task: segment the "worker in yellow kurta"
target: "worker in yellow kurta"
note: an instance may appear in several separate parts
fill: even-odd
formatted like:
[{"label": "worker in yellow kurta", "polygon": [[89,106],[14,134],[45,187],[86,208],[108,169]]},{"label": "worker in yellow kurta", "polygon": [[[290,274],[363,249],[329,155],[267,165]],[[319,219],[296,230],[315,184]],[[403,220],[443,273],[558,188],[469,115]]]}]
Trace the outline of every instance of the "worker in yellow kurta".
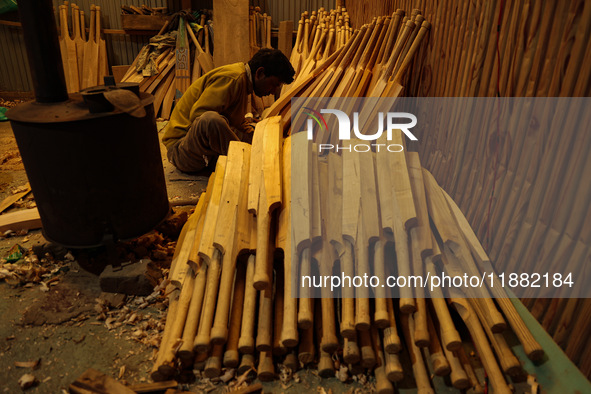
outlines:
[{"label": "worker in yellow kurta", "polygon": [[227,154],[229,143],[234,140],[252,143],[252,127],[248,127],[245,118],[248,108],[248,95],[253,92],[261,97],[275,92],[282,83],[292,83],[295,72],[288,59],[281,51],[272,49],[260,49],[248,63],[235,63],[217,68],[205,74],[193,83],[177,103],[168,123],[162,142],[166,146],[169,161],[182,172],[197,172],[205,168],[219,156]]}]

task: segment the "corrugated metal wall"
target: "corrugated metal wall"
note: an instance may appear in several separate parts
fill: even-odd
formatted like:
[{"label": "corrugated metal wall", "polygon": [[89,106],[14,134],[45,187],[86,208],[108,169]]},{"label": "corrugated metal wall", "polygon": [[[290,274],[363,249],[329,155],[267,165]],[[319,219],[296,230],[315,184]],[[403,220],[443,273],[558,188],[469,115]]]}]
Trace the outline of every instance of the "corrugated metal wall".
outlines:
[{"label": "corrugated metal wall", "polygon": [[0,25],[0,46],[1,50],[0,61],[0,91],[12,91],[27,92],[33,90],[24,43],[21,27]]},{"label": "corrugated metal wall", "polygon": [[[0,91],[24,92],[33,91],[21,27],[0,25]],[[72,1],[85,13],[86,27],[89,28],[90,5],[94,4],[101,7],[101,25],[103,29],[121,29],[121,4],[140,6],[144,4],[151,7],[167,7],[167,0],[110,0],[106,1],[88,0]],[[138,52],[148,41],[151,36],[143,35],[109,34],[104,34],[104,38],[106,42],[109,62],[110,65],[116,65],[131,64]],[[52,0],[56,11],[64,1],[58,0]]]},{"label": "corrugated metal wall", "polygon": [[[21,92],[29,92],[33,90],[21,27],[0,25],[0,91]],[[171,10],[180,9],[180,0],[78,0],[73,2],[85,13],[86,25],[88,29],[91,4],[99,5],[101,9],[101,23],[103,29],[121,29],[121,4],[140,6],[144,4],[151,7],[164,7],[168,5]],[[272,16],[273,26],[277,28],[279,21],[293,19],[296,25],[302,11],[312,11],[321,8],[332,9],[335,5],[335,0],[251,0],[252,5],[261,7],[262,12],[266,12]],[[151,36],[145,35],[105,34],[109,63],[111,65],[118,65],[131,64],[139,51],[148,41]],[[192,2],[193,8],[198,9],[209,2],[200,0]],[[58,0],[53,0],[56,11],[64,1]]]}]

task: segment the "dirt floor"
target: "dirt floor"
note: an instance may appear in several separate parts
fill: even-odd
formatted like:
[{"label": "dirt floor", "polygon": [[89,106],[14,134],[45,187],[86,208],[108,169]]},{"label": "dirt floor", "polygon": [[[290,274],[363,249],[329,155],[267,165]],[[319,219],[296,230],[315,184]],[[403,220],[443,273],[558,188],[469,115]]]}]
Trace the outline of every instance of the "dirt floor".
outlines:
[{"label": "dirt floor", "polygon": [[[33,393],[65,393],[69,385],[90,367],[126,384],[151,383],[150,374],[166,316],[166,300],[158,290],[148,297],[114,295],[101,292],[97,275],[81,268],[78,262],[97,262],[91,253],[67,250],[48,243],[39,229],[26,232],[0,234],[0,294],[0,313],[2,320],[0,327],[0,392],[20,393],[19,381],[25,375],[33,375],[34,385],[26,391]],[[336,392],[366,392],[372,388],[372,382],[342,384],[336,378],[321,379],[311,370],[304,369],[297,372],[295,377],[300,383],[294,385],[294,378],[276,371],[284,379],[264,384],[264,392],[299,392],[303,391]],[[0,202],[28,182],[9,122],[0,122]],[[206,185],[208,177],[204,175],[188,175],[179,172],[168,163],[161,145],[169,201],[179,205],[174,210],[190,212]],[[126,243],[128,256],[139,258],[148,252],[164,275],[170,262],[176,239],[163,237],[156,249],[140,251],[138,242]],[[179,388],[193,392],[226,392],[229,386],[215,379],[198,379],[191,383],[182,384]],[[34,196],[30,193],[4,212],[35,207]],[[7,263],[8,257],[14,250],[16,244],[22,246],[23,256]],[[100,271],[99,266],[90,266],[91,271]],[[158,126],[161,130],[165,123],[159,121]]]}]

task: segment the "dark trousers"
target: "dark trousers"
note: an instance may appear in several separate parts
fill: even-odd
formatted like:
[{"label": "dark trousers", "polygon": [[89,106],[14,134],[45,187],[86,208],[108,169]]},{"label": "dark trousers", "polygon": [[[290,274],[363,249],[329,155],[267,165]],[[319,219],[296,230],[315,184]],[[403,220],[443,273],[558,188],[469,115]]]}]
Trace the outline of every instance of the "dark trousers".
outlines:
[{"label": "dark trousers", "polygon": [[213,162],[221,155],[227,155],[229,144],[232,141],[241,141],[251,143],[253,135],[234,130],[230,127],[226,118],[213,111],[209,111],[194,120],[186,135],[168,150],[168,159],[175,167],[184,172],[197,172],[205,168],[209,162]]}]

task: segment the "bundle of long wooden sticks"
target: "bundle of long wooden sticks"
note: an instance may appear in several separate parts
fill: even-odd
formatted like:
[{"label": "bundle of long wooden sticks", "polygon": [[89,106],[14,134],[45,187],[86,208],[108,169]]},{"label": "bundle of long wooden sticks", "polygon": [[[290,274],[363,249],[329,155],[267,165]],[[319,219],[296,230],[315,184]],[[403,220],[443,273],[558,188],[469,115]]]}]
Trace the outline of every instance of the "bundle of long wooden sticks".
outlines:
[{"label": "bundle of long wooden sticks", "polygon": [[[298,97],[397,97],[402,95],[403,88],[402,83],[418,51],[423,45],[431,24],[423,18],[419,10],[414,10],[410,17],[405,17],[403,10],[398,10],[391,16],[375,18],[371,24],[364,25],[349,38],[344,45],[336,49],[322,60],[316,60],[316,55],[307,57],[294,82],[283,91],[281,97],[269,109],[269,116],[280,115],[286,131],[291,125],[291,97]],[[316,41],[314,52],[316,54],[326,40],[326,36]],[[292,51],[292,59],[298,57]],[[291,127],[298,131],[299,127]]]},{"label": "bundle of long wooden sticks", "polygon": [[64,5],[59,7],[60,33],[60,45],[67,89],[69,93],[75,93],[83,89],[96,86],[103,83],[103,77],[109,74],[107,54],[105,40],[101,38],[101,11],[99,6],[91,5],[90,26],[88,40],[86,37],[86,33],[84,12],[75,4],[71,3],[71,34],[68,24],[68,2],[64,0]]},{"label": "bundle of long wooden sticks", "polygon": [[[318,62],[328,59],[329,56],[344,45],[352,37],[352,29],[349,24],[349,18],[345,8],[339,7],[337,9],[326,11],[323,7],[316,11],[312,11],[311,16],[307,11],[301,14],[301,18],[298,23],[296,41],[291,53],[290,60],[296,72],[296,81],[305,78],[312,70]],[[289,88],[284,86],[283,93]]]},{"label": "bundle of long wooden sticks", "polygon": [[[172,111],[175,98],[180,97],[192,83],[202,75],[214,69],[213,59],[210,49],[210,28],[207,22],[206,14],[202,13],[200,25],[188,22],[183,17],[179,17],[178,28],[172,31],[168,31],[169,26],[168,21],[153,39],[162,42],[166,36],[175,37],[174,45],[146,45],[140,52],[121,81],[139,83],[141,91],[153,94],[155,98],[154,105],[156,115],[164,119],[168,119]],[[145,64],[151,56],[153,67],[142,67],[138,71],[138,64]]]}]

